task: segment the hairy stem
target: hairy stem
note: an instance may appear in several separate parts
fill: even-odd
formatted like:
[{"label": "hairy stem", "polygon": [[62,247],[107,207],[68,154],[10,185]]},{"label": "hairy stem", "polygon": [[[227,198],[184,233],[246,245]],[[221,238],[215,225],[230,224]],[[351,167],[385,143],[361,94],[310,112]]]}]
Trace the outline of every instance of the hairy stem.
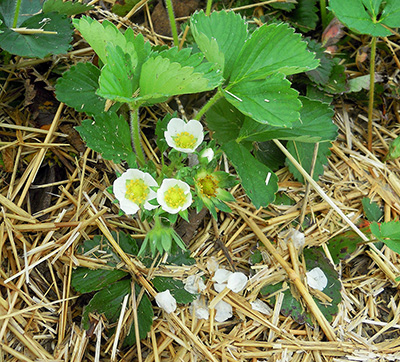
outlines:
[{"label": "hairy stem", "polygon": [[196,120],[200,120],[203,115],[221,98],[223,97],[223,93],[221,89],[218,89],[217,93],[204,105],[194,118]]},{"label": "hairy stem", "polygon": [[170,22],[171,30],[173,37],[174,44],[175,46],[179,46],[179,42],[178,35],[177,27],[174,14],[172,0],[166,0],[166,4],[169,18]]},{"label": "hairy stem", "polygon": [[324,30],[327,25],[328,25],[327,22],[326,5],[326,0],[320,0],[320,8],[321,20],[323,28]]},{"label": "hairy stem", "polygon": [[145,162],[145,157],[142,148],[140,133],[140,127],[138,113],[138,108],[131,105],[130,106],[130,122],[131,138],[135,153],[136,153],[138,164],[140,166],[144,166]]},{"label": "hairy stem", "polygon": [[17,0],[14,16],[13,23],[12,27],[15,28],[17,27],[17,23],[19,15],[21,3],[22,0]]},{"label": "hairy stem", "polygon": [[206,11],[206,15],[209,16],[211,12],[212,4],[212,0],[207,0]]},{"label": "hairy stem", "polygon": [[370,64],[370,87],[369,94],[368,117],[368,150],[372,152],[372,119],[373,115],[374,95],[375,72],[376,43],[376,37],[372,37],[371,45]]}]

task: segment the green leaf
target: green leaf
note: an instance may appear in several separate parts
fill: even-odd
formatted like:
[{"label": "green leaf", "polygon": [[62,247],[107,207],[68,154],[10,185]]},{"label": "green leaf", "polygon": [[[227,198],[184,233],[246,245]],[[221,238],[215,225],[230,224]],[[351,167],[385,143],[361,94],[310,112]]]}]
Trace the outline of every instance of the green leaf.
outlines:
[{"label": "green leaf", "polygon": [[261,142],[257,143],[255,156],[260,162],[264,164],[272,170],[275,171],[284,166],[285,160],[285,156],[276,145],[273,141],[267,141],[265,142]]},{"label": "green leaf", "polygon": [[297,0],[297,4],[295,10],[291,12],[290,17],[291,22],[302,31],[307,32],[311,30],[315,30],[319,19],[317,13],[318,9],[315,5],[318,0]]},{"label": "green leaf", "polygon": [[[96,53],[104,64],[107,62],[107,55],[106,46],[108,42],[115,46],[119,46],[124,52],[128,49],[126,37],[117,28],[114,24],[106,20],[101,23],[87,16],[83,16],[79,19],[74,19],[73,23],[76,29],[81,33],[82,37],[86,40]],[[133,31],[128,29],[125,34],[133,33]]]},{"label": "green leaf", "polygon": [[333,58],[333,65],[329,80],[326,84],[321,85],[325,91],[331,94],[335,94],[342,93],[346,91],[346,81],[345,66],[340,64],[340,59],[338,58]]},{"label": "green leaf", "polygon": [[76,268],[78,269],[73,270],[72,275],[71,284],[74,289],[81,293],[87,293],[99,290],[107,286],[112,283],[121,279],[130,274],[118,269],[113,270],[101,269],[92,270],[87,268],[81,267]]},{"label": "green leaf", "polygon": [[385,244],[393,251],[400,254],[400,221],[391,221],[379,224],[375,222],[370,225],[371,232],[377,239],[381,241]]},{"label": "green leaf", "polygon": [[241,16],[232,12],[220,11],[222,12],[212,12],[210,16],[206,16],[203,11],[194,14],[191,18],[190,28],[197,44],[204,54],[208,61],[218,64],[219,68],[223,71],[224,78],[228,79],[233,70],[233,66],[241,49],[245,43],[248,34],[247,25]]},{"label": "green leaf", "polygon": [[118,0],[120,1],[116,1],[112,7],[112,12],[120,16],[121,17],[123,17],[129,13],[129,11],[141,0]]},{"label": "green leaf", "polygon": [[334,113],[333,109],[328,104],[318,101],[309,99],[305,97],[298,97],[303,105],[300,111],[300,119],[294,122],[290,128],[269,126],[261,124],[246,116],[238,138],[240,140],[255,141],[262,142],[273,139],[291,140],[295,140],[307,143],[312,143],[330,140],[332,141],[336,139],[338,134],[338,129],[332,120]]},{"label": "green leaf", "polygon": [[188,265],[192,265],[196,264],[196,260],[190,256],[190,251],[181,249],[176,243],[173,243],[171,248],[171,252],[168,254],[167,263],[172,264],[179,265],[177,266]]},{"label": "green leaf", "polygon": [[363,34],[367,34],[378,37],[378,36],[383,37],[392,35],[392,32],[384,27],[384,25],[395,28],[400,26],[400,2],[396,0],[387,0],[384,5],[382,13],[379,13],[379,6],[382,1],[376,1],[354,0],[350,1],[346,0],[330,0],[329,5],[339,20],[352,30]]},{"label": "green leaf", "polygon": [[123,117],[111,112],[96,115],[94,121],[89,119],[83,121],[81,126],[76,127],[81,136],[90,148],[102,154],[103,158],[119,163],[123,160],[126,160],[131,166],[135,164],[135,155],[132,149],[130,135],[130,130],[127,122]]},{"label": "green leaf", "polygon": [[96,91],[98,88],[98,79],[100,75],[100,70],[91,63],[78,63],[63,74],[63,76],[57,80],[56,89],[56,95],[58,100],[73,108],[79,112],[84,112],[90,114],[99,114],[103,112],[105,108],[105,99],[97,95]]},{"label": "green leaf", "polygon": [[107,55],[106,53],[106,63],[102,69],[99,81],[99,87],[98,94],[103,97],[112,100],[116,100],[122,102],[131,102],[134,94],[138,87],[138,79],[134,79],[134,68],[136,64],[136,59],[132,58],[130,54],[126,53],[118,46],[108,43],[106,46]]},{"label": "green leaf", "polygon": [[71,1],[55,0],[46,0],[43,5],[43,13],[56,12],[70,16],[79,14],[93,9],[95,7],[76,2]]},{"label": "green leaf", "polygon": [[197,296],[188,292],[184,288],[184,283],[180,280],[175,279],[167,277],[155,277],[152,281],[154,286],[158,292],[162,292],[168,290],[169,290],[172,296],[176,299],[177,303],[186,304],[190,303],[197,298]]},{"label": "green leaf", "polygon": [[328,244],[328,248],[331,255],[334,263],[337,264],[342,260],[346,260],[346,259],[350,258],[351,254],[357,249],[357,244],[363,241],[360,236],[353,231],[354,230],[350,230],[345,232],[330,239]]},{"label": "green leaf", "polygon": [[383,215],[383,213],[379,206],[376,202],[372,202],[367,196],[362,199],[362,203],[365,215],[368,221],[379,221]]},{"label": "green leaf", "polygon": [[[20,1],[20,7],[16,25],[16,27],[20,27],[23,22],[28,19],[34,14],[39,13],[42,7],[41,0],[32,0],[28,1]],[[0,0],[0,18],[3,20],[6,27],[10,28],[14,27],[13,23],[18,1]]]},{"label": "green leaf", "polygon": [[386,157],[385,156],[385,160],[395,159],[399,157],[400,157],[400,137],[398,136],[397,138],[392,141],[389,147],[389,151]]},{"label": "green leaf", "polygon": [[208,70],[203,73],[197,73],[193,67],[182,67],[179,63],[173,62],[162,56],[150,57],[143,65],[140,80],[140,95],[137,99],[138,102],[145,102],[152,104],[167,100],[171,96],[185,94],[197,93],[213,89],[222,83],[222,79],[213,67],[211,63],[207,64]]},{"label": "green leaf", "polygon": [[0,29],[3,33],[0,38],[0,46],[5,50],[13,54],[25,57],[34,57],[43,58],[50,54],[60,54],[65,53],[71,48],[70,43],[72,39],[72,26],[70,20],[64,15],[53,13],[49,13],[45,14],[41,13],[33,16],[24,21],[20,26],[30,29],[41,29],[45,31],[57,32],[57,34],[40,34],[30,35],[17,33],[9,28],[4,24],[0,25]]},{"label": "green leaf", "polygon": [[[314,144],[295,141],[289,141],[286,146],[287,149],[292,155],[309,174],[311,167],[314,150]],[[318,153],[314,169],[313,179],[318,182],[319,176],[323,174],[324,170],[323,166],[328,162],[327,158],[331,153],[329,149],[331,146],[331,142],[325,142],[319,144]],[[304,183],[303,177],[294,165],[287,159],[286,163],[289,168],[289,170],[298,181]]]},{"label": "green leaf", "polygon": [[298,92],[290,87],[291,84],[282,73],[278,73],[270,75],[265,79],[255,80],[244,80],[223,91],[226,99],[244,114],[263,124],[267,124],[282,127],[290,127],[292,123],[299,119],[299,111],[301,107],[301,103],[298,99]]},{"label": "green leaf", "polygon": [[286,75],[295,74],[313,69],[317,67],[319,63],[314,57],[314,54],[307,50],[307,44],[301,40],[301,36],[294,33],[294,30],[284,23],[278,24],[264,25],[256,30],[246,42],[236,60],[232,74],[231,81],[236,83],[245,78],[252,79],[263,79],[267,76],[279,72]]},{"label": "green leaf", "polygon": [[320,60],[320,64],[317,68],[310,71],[306,72],[307,76],[315,83],[323,85],[328,82],[334,65],[334,62],[330,55],[325,52],[326,48],[316,41],[312,39],[307,39],[308,49],[316,54],[316,58]]},{"label": "green leaf", "polygon": [[112,234],[114,238],[120,246],[123,251],[127,254],[132,255],[137,255],[139,250],[135,239],[132,238],[131,235],[125,233],[121,231],[122,232],[116,233],[112,232]]},{"label": "green leaf", "polygon": [[278,189],[277,177],[268,167],[256,160],[250,152],[241,144],[233,140],[223,145],[222,148],[235,168],[241,180],[242,185],[244,189],[256,208],[269,206],[268,205],[275,200],[275,194]]},{"label": "green leaf", "polygon": [[207,125],[214,133],[215,138],[217,139],[220,144],[226,143],[238,137],[240,129],[243,123],[245,116],[228,102],[227,100],[221,99],[212,107],[209,110],[206,114]]}]

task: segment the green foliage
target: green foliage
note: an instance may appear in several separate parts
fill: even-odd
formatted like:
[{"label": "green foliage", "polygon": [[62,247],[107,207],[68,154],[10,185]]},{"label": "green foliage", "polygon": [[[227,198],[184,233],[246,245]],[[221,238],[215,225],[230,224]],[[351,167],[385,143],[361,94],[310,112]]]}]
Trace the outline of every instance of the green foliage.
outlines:
[{"label": "green foliage", "polygon": [[127,121],[123,117],[111,112],[106,113],[102,113],[94,117],[94,121],[89,119],[83,121],[81,126],[76,127],[82,137],[89,147],[98,152],[106,159],[112,160],[118,163],[125,159],[132,168],[136,162],[136,158],[131,146],[130,131]]},{"label": "green foliage", "polygon": [[[314,150],[314,144],[295,141],[288,141],[286,148],[307,172],[310,172]],[[319,144],[318,152],[313,174],[313,178],[316,182],[324,171],[323,167],[327,162],[327,158],[330,154],[331,142],[324,142]],[[297,180],[303,183],[304,182],[304,178],[293,164],[288,160],[286,162],[289,168],[289,170]]]},{"label": "green foliage", "polygon": [[399,157],[400,157],[400,137],[398,137],[392,141],[389,147],[389,151],[386,157],[385,156],[385,160],[395,159]]},{"label": "green foliage", "polygon": [[400,2],[397,0],[388,0],[383,2],[382,0],[354,0],[350,1],[346,0],[330,0],[329,4],[331,9],[335,14],[339,20],[352,30],[364,34],[368,34],[377,37],[379,36],[383,37],[392,35],[392,33],[387,27],[395,28],[400,26]]},{"label": "green foliage", "polygon": [[55,12],[69,16],[80,14],[90,10],[94,8],[93,6],[86,5],[79,2],[68,1],[58,0],[46,0],[43,5],[43,13]]},{"label": "green foliage", "polygon": [[372,202],[369,198],[365,197],[362,199],[362,203],[365,215],[368,221],[378,221],[382,218],[383,214],[383,213],[379,206],[376,202]]},{"label": "green foliage", "polygon": [[98,88],[98,79],[100,75],[100,70],[91,63],[79,63],[73,66],[58,79],[56,86],[56,95],[58,100],[73,108],[79,112],[85,112],[92,115],[102,113],[105,108],[105,99],[97,95],[96,92]]},{"label": "green foliage", "polygon": [[116,1],[112,7],[112,12],[122,17],[123,17],[128,14],[128,12],[141,0],[118,0],[120,1]]},{"label": "green foliage", "polygon": [[[50,54],[59,54],[66,53],[70,48],[70,43],[72,39],[72,26],[70,21],[65,15],[54,13],[41,13],[30,17],[19,24],[20,20],[26,17],[20,16],[18,19],[19,28],[36,29],[53,32],[57,34],[44,34],[38,33],[34,35],[30,34],[22,34],[15,31],[6,25],[11,23],[6,20],[9,13],[1,13],[4,23],[0,25],[0,29],[3,33],[0,39],[0,46],[5,50],[13,54],[25,57],[34,57],[43,58]],[[22,2],[26,3],[27,1]]]},{"label": "green foliage", "polygon": [[121,270],[113,269],[98,269],[94,270],[82,267],[79,267],[73,271],[71,282],[72,287],[80,293],[87,293],[99,290],[107,286],[112,283],[121,279],[130,274]]},{"label": "green foliage", "polygon": [[315,83],[320,84],[318,85],[323,85],[328,82],[333,68],[334,62],[331,56],[325,52],[326,48],[316,41],[312,39],[307,38],[308,49],[316,54],[316,58],[320,60],[319,66],[315,69],[306,72],[307,76]]},{"label": "green foliage", "polygon": [[358,243],[363,242],[359,235],[352,230],[351,230],[334,237],[329,240],[328,248],[332,257],[333,263],[338,264],[342,260],[347,260],[356,249]]},{"label": "green foliage", "polygon": [[377,239],[387,245],[390,249],[399,254],[400,254],[400,221],[391,221],[379,224],[375,222],[370,225],[371,232]]},{"label": "green foliage", "polygon": [[[37,14],[42,9],[41,0],[21,1],[19,11],[18,13],[18,2],[16,1],[0,0],[0,16],[3,21],[5,26],[9,28],[19,27],[34,14]],[[15,19],[15,15],[17,15],[16,20],[16,24],[13,23]]]},{"label": "green foliage", "polygon": [[270,203],[274,201],[275,195],[278,189],[277,176],[266,166],[254,158],[247,148],[233,140],[223,145],[222,148],[234,166],[241,180],[241,183],[247,194],[257,209],[262,206],[265,207]]},{"label": "green foliage", "polygon": [[176,299],[177,303],[186,304],[190,303],[195,300],[197,296],[188,292],[184,289],[184,285],[182,281],[168,277],[155,277],[152,281],[154,286],[158,292],[162,292],[166,290],[169,290],[172,296]]},{"label": "green foliage", "polygon": [[290,13],[290,19],[292,24],[299,28],[302,32],[307,32],[316,28],[319,18],[317,14],[319,8],[315,7],[317,0],[298,0],[295,10]]}]

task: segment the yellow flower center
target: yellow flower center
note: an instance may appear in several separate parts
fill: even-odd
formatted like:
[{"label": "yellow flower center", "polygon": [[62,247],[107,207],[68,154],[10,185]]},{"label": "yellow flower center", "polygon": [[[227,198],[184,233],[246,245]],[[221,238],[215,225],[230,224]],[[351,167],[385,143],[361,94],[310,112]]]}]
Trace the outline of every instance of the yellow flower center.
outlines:
[{"label": "yellow flower center", "polygon": [[173,137],[173,139],[177,147],[187,149],[192,149],[196,143],[197,139],[191,134],[190,134],[187,132],[182,132]]},{"label": "yellow flower center", "polygon": [[125,197],[136,204],[142,204],[145,202],[150,191],[149,186],[141,179],[133,179],[131,180],[127,180],[126,183],[126,190]]},{"label": "yellow flower center", "polygon": [[214,197],[216,197],[217,190],[219,182],[214,176],[210,175],[206,175],[205,177],[198,179],[197,183],[199,187],[202,194],[209,198]]},{"label": "yellow flower center", "polygon": [[169,188],[164,194],[164,199],[167,205],[172,208],[176,209],[179,207],[183,206],[187,199],[187,197],[184,192],[184,190],[177,185],[174,186]]}]

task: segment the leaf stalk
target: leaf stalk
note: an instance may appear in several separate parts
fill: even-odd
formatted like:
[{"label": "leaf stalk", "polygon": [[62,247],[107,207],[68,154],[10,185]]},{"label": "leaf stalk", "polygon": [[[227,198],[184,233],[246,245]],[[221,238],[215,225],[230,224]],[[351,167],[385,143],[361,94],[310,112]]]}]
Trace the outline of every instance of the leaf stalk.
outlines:
[{"label": "leaf stalk", "polygon": [[178,32],[173,8],[172,0],[166,0],[166,5],[169,18],[170,22],[171,30],[173,38],[174,46],[179,46]]},{"label": "leaf stalk", "polygon": [[223,97],[223,93],[221,89],[218,89],[218,90],[214,96],[204,105],[194,118],[196,120],[200,120],[203,115],[221,98]]},{"label": "leaf stalk", "polygon": [[370,68],[370,88],[369,93],[368,116],[368,150],[372,152],[372,119],[373,115],[374,97],[375,72],[375,68],[376,46],[376,37],[373,36],[372,39],[371,43]]},{"label": "leaf stalk", "polygon": [[145,158],[142,147],[140,133],[140,128],[138,112],[138,107],[135,107],[129,104],[130,108],[130,123],[131,137],[132,145],[136,154],[138,163],[140,167],[145,165]]}]

